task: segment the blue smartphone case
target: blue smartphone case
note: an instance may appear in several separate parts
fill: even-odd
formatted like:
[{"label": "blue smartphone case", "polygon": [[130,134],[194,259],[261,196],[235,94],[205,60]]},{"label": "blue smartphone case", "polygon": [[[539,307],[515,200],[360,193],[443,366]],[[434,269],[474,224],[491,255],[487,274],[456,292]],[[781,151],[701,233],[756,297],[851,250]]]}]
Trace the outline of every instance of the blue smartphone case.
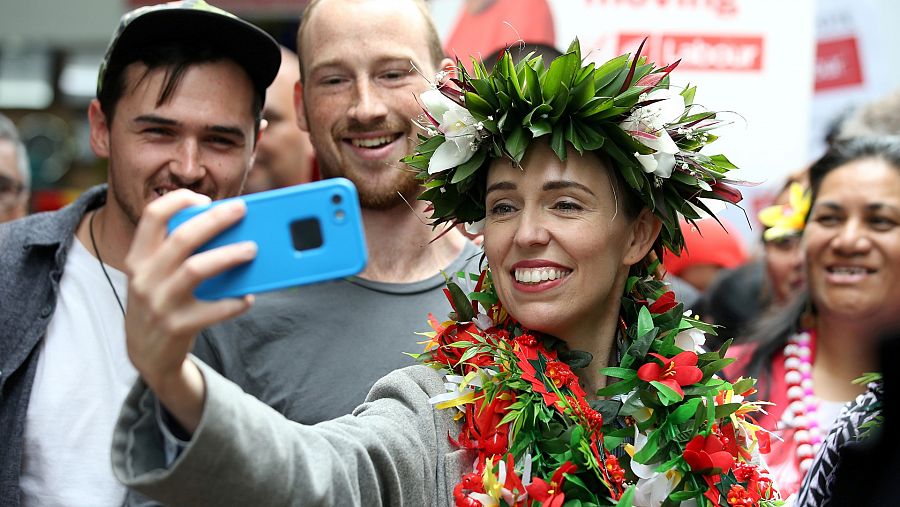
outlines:
[{"label": "blue smartphone case", "polygon": [[247,208],[246,216],[238,223],[224,231],[196,251],[200,252],[236,242],[251,240],[258,244],[258,253],[254,260],[204,281],[195,289],[195,296],[201,299],[212,300],[274,290],[319,282],[356,274],[366,266],[367,254],[356,187],[347,179],[336,178],[217,201],[208,205],[191,207],[177,213],[168,223],[169,233],[183,223],[213,206],[236,199],[245,201]]}]

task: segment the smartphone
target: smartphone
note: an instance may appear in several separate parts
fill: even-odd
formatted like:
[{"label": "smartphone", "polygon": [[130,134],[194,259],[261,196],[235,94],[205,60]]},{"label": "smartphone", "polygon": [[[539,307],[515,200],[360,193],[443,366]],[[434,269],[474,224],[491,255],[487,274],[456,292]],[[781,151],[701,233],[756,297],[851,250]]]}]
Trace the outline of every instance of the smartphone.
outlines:
[{"label": "smartphone", "polygon": [[217,201],[207,205],[190,207],[178,212],[167,224],[170,233],[189,219],[215,206],[237,199],[244,200],[247,208],[246,215],[241,221],[222,232],[196,251],[199,252],[242,241],[254,241],[259,247],[255,259],[204,281],[196,288],[194,294],[199,299],[212,300],[274,290],[330,280],[359,273],[366,265],[367,253],[356,187],[346,178],[335,178]]}]

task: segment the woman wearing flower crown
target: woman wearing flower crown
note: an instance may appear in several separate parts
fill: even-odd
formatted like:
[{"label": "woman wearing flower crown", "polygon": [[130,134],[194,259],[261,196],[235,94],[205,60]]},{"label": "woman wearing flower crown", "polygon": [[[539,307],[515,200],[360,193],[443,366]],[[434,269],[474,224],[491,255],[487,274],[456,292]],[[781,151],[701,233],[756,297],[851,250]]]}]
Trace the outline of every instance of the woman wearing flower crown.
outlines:
[{"label": "woman wearing flower crown", "polygon": [[767,429],[776,430],[781,439],[772,441],[772,451],[766,458],[774,478],[785,495],[795,492],[812,464],[813,458],[845,404],[867,390],[866,386],[853,380],[878,369],[877,341],[881,333],[897,326],[900,309],[900,163],[900,142],[895,138],[862,138],[838,143],[810,167],[811,202],[802,242],[806,264],[808,289],[792,306],[769,322],[763,323],[748,349],[735,347],[731,352],[745,360],[731,366],[729,373],[758,376],[760,395],[776,404],[757,422]]},{"label": "woman wearing flower crown", "polygon": [[[434,224],[483,223],[488,270],[471,276],[472,292],[451,281],[446,290],[454,310],[449,321],[432,318],[421,365],[396,371],[381,379],[355,414],[308,428],[285,420],[193,359],[182,357],[167,335],[168,317],[130,306],[129,346],[148,350],[162,361],[141,361],[141,376],[190,438],[180,445],[158,421],[158,408],[147,387],[138,384],[123,409],[114,443],[114,467],[125,484],[168,504],[271,503],[495,506],[504,505],[778,505],[778,497],[758,456],[767,439],[747,415],[758,408],[743,398],[754,389],[752,379],[729,383],[715,376],[728,362],[723,350],[704,353],[700,346],[712,328],[689,316],[657,277],[656,249],[682,247],[678,216],[696,219],[706,197],[736,202],[741,198],[726,177],[732,167],[725,157],[700,155],[699,149],[714,139],[715,114],[692,106],[694,87],[676,91],[668,85],[670,70],[624,55],[599,66],[583,63],[577,42],[546,67],[539,57],[514,64],[506,53],[489,74],[479,61],[472,75],[461,69],[458,79],[440,78],[437,88],[422,96],[425,112],[420,121],[427,135],[406,162],[421,173]],[[162,239],[147,232],[132,258],[143,270],[172,265],[175,251]],[[151,231],[191,198],[183,192],[159,198],[142,228]],[[193,224],[199,236],[236,220],[205,215]],[[145,286],[137,304],[154,299]]]}]

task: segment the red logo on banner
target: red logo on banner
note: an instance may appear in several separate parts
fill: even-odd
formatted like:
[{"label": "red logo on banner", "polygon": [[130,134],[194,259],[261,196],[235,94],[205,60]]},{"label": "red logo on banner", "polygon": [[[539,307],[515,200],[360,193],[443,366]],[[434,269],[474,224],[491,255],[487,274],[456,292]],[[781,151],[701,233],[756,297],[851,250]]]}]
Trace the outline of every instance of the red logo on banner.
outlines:
[{"label": "red logo on banner", "polygon": [[[700,71],[760,71],[762,67],[762,58],[764,41],[762,36],[723,36],[703,34],[655,34],[649,36],[643,52],[650,60],[662,65],[681,59],[680,69]],[[647,35],[643,34],[620,34],[618,53],[633,52]]]},{"label": "red logo on banner", "polygon": [[860,85],[864,83],[856,37],[852,36],[845,38],[819,41],[817,45],[815,76],[815,90],[819,91],[850,86]]}]

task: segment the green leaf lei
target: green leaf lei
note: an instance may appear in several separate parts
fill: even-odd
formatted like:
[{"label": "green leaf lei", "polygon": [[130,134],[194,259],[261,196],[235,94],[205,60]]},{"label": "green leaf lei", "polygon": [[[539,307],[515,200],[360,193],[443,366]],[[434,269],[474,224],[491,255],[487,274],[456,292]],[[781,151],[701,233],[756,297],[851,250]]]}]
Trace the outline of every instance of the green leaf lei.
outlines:
[{"label": "green leaf lei", "polygon": [[440,74],[437,91],[445,97],[443,104],[432,94],[420,123],[425,131],[414,154],[402,160],[416,171],[426,189],[418,198],[432,203],[432,225],[481,222],[485,215],[485,173],[492,160],[505,157],[519,165],[530,142],[547,135],[557,156],[565,161],[567,144],[579,152],[593,151],[605,154],[646,206],[662,220],[661,244],[677,253],[683,247],[679,215],[690,221],[700,218],[698,210],[709,211],[701,197],[737,203],[742,197],[726,174],[736,167],[723,155],[706,156],[698,151],[717,137],[711,132],[720,124],[716,112],[701,110],[693,103],[696,87],[689,86],[677,93],[670,88],[668,76],[678,62],[659,69],[640,55],[640,48],[633,59],[627,53],[598,66],[592,63],[582,66],[581,50],[577,38],[566,53],[545,66],[541,56],[526,58],[515,64],[507,51],[489,73],[484,64],[473,58],[474,71],[471,75],[459,64],[457,78],[451,80]]},{"label": "green leaf lei", "polygon": [[[468,277],[477,282],[474,291],[467,295],[456,282],[448,281],[447,293],[455,312],[446,323],[430,318],[434,331],[421,334],[428,338],[424,352],[415,356],[422,362],[445,371],[449,391],[430,400],[440,409],[457,411],[463,427],[454,442],[478,455],[473,472],[462,477],[453,494],[458,507],[541,505],[545,506],[674,505],[693,498],[700,505],[781,505],[779,497],[759,460],[760,448],[767,448],[767,436],[748,415],[760,407],[742,398],[753,391],[753,378],[729,383],[714,375],[732,360],[724,358],[728,343],[717,351],[696,353],[693,347],[682,349],[684,335],[699,331],[714,334],[713,327],[687,315],[664,283],[649,277],[629,277],[622,308],[622,325],[617,342],[621,358],[618,366],[602,369],[611,382],[597,393],[598,398],[587,397],[565,359],[578,356],[553,337],[528,332],[504,311],[494,291],[489,270]],[[665,360],[679,357],[686,364],[679,374],[665,374]],[[680,377],[684,385],[669,386]]]}]

